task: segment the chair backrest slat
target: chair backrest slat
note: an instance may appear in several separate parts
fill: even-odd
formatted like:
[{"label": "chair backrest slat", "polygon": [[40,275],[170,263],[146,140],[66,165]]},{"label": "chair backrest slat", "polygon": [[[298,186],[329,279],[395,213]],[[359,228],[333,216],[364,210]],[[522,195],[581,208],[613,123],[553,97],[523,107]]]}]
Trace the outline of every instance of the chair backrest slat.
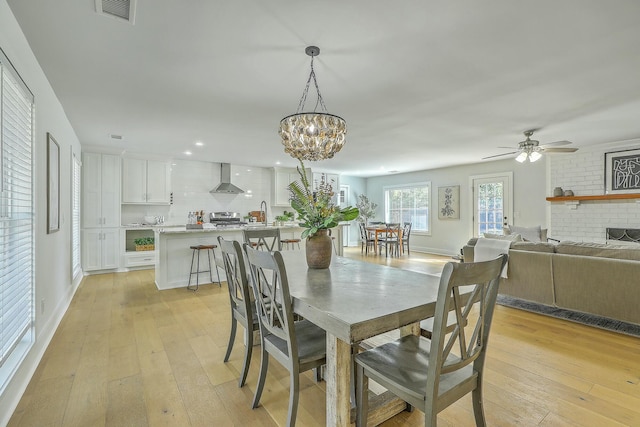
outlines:
[{"label": "chair backrest slat", "polygon": [[265,249],[270,252],[283,250],[282,248],[279,228],[271,228],[273,229],[251,230],[244,229],[243,233],[244,237],[244,243],[252,245],[259,249]]},{"label": "chair backrest slat", "polygon": [[[486,345],[497,294],[500,274],[509,256],[504,254],[493,260],[475,263],[446,263],[441,277],[435,313],[427,386],[437,388],[439,375],[458,370],[472,363],[483,364]],[[450,309],[455,311],[456,325],[447,338],[447,320]]]},{"label": "chair backrest slat", "polygon": [[250,286],[248,282],[248,277],[242,249],[239,242],[225,240],[222,236],[218,236],[218,240],[222,255],[230,298],[231,308],[243,307],[247,317],[250,317],[251,309]]},{"label": "chair backrest slat", "polygon": [[252,288],[256,302],[256,311],[259,321],[262,334],[272,334],[287,342],[288,349],[290,357],[297,358],[298,353],[293,316],[292,302],[283,258],[279,251],[271,252],[254,249],[246,242],[243,247],[246,254],[251,273]]}]

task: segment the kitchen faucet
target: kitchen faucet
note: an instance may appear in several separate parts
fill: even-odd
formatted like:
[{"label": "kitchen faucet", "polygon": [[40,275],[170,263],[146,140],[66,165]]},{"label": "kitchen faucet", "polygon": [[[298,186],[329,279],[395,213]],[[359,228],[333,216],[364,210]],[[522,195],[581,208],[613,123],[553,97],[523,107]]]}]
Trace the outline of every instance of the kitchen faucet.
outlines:
[{"label": "kitchen faucet", "polygon": [[[267,225],[267,205],[266,201],[263,200],[260,205],[260,210],[261,212],[264,212],[264,217],[263,221],[264,225]],[[263,211],[263,207],[264,207],[264,211]]]}]

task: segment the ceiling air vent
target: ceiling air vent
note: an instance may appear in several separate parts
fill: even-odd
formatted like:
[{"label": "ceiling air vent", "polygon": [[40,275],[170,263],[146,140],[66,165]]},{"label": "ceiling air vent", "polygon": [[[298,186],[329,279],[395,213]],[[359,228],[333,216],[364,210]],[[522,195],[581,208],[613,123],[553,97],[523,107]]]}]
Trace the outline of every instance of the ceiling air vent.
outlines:
[{"label": "ceiling air vent", "polygon": [[136,4],[136,0],[95,0],[96,7],[96,11],[101,14],[129,22],[132,24],[134,23]]}]

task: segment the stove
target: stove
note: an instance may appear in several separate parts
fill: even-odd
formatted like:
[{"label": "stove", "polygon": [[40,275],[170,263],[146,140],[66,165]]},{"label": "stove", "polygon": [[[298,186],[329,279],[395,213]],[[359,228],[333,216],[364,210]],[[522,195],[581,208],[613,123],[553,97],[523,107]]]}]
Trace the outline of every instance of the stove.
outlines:
[{"label": "stove", "polygon": [[210,215],[210,223],[222,228],[225,227],[235,227],[247,224],[246,222],[241,221],[241,217],[239,213],[235,212],[211,212]]}]

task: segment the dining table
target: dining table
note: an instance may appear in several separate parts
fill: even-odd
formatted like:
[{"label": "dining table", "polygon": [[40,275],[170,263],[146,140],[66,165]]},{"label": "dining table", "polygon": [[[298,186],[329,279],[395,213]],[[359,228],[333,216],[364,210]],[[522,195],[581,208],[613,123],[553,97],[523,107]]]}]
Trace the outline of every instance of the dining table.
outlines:
[{"label": "dining table", "polygon": [[[327,335],[327,363],[325,372],[326,390],[326,426],[349,426],[352,420],[351,407],[352,350],[364,340],[399,328],[401,335],[419,334],[419,321],[434,315],[439,283],[439,276],[370,263],[338,256],[333,256],[329,269],[309,269],[306,264],[304,251],[282,251],[294,312],[324,329]],[[407,404],[397,399],[380,399],[375,399],[386,403],[375,409],[375,401],[370,404],[369,419],[371,425],[376,425],[405,409]]]},{"label": "dining table", "polygon": [[[370,225],[365,227],[367,232],[374,235],[374,239],[376,254],[377,254],[379,250],[378,246],[379,236],[380,234],[385,235],[388,230],[386,224],[381,224],[379,225]],[[397,237],[399,242],[400,251],[404,250],[403,249],[402,240],[402,228],[398,229],[394,227],[393,231],[397,231]]]}]

